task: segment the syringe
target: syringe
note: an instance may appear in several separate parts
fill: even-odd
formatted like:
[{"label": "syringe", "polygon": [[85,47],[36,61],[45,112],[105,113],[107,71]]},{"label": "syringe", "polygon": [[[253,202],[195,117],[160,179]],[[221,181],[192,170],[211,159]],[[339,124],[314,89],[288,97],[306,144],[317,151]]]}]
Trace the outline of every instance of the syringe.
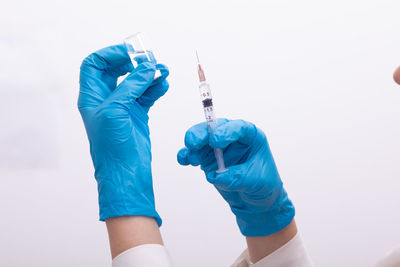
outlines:
[{"label": "syringe", "polygon": [[[212,133],[216,129],[217,125],[216,116],[215,118],[214,108],[212,100],[211,90],[209,85],[206,81],[205,75],[200,63],[198,55],[196,50],[196,54],[198,62],[198,73],[200,82],[199,87],[202,102],[205,115],[208,125],[209,133]],[[217,172],[223,172],[227,170],[225,167],[223,156],[223,151],[219,148],[214,148],[214,154],[217,162],[218,168]]]}]

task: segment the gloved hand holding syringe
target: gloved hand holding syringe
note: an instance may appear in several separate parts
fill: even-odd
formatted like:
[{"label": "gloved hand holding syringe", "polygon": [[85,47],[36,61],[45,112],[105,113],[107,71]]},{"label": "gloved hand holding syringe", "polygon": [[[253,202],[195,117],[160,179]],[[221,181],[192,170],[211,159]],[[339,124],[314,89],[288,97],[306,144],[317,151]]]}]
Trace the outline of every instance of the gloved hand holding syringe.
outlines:
[{"label": "gloved hand holding syringe", "polygon": [[[212,98],[211,90],[209,85],[206,81],[205,75],[200,63],[198,55],[196,50],[196,54],[198,63],[198,74],[200,82],[199,87],[202,102],[206,119],[208,124],[209,134],[213,133],[217,126],[217,122],[216,117],[214,112],[214,108]],[[214,148],[214,154],[217,162],[218,168],[216,172],[220,173],[226,171],[225,165],[223,157],[223,150],[220,148]]]}]

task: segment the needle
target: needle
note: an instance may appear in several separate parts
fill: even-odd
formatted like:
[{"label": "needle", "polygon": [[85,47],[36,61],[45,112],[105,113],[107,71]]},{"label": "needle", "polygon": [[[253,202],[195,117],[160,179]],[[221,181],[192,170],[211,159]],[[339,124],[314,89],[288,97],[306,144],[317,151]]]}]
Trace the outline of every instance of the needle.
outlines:
[{"label": "needle", "polygon": [[200,82],[205,82],[206,79],[205,76],[204,72],[200,64],[199,57],[196,49],[196,55],[198,62],[198,74]]},{"label": "needle", "polygon": [[199,65],[200,63],[199,58],[197,50],[195,50],[198,63]]}]

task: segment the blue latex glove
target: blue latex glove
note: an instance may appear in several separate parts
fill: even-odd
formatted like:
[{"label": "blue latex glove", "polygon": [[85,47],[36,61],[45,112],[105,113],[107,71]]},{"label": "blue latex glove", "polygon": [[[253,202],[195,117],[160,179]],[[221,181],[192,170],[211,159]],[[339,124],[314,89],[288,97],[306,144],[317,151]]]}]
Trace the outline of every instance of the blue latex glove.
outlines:
[{"label": "blue latex glove", "polygon": [[[151,148],[148,123],[148,110],[158,98],[165,94],[169,86],[166,80],[169,72],[166,66],[149,62],[142,62],[135,70],[123,44],[102,49],[88,56],[81,65],[80,78],[80,90],[78,102],[78,107],[83,119],[90,144],[90,150],[95,170],[95,175],[98,185],[100,213],[100,220],[125,215],[138,215],[154,217],[161,226],[161,219],[155,209],[151,167]],[[117,86],[117,78],[131,71],[131,73]],[[161,71],[162,76],[153,82],[156,68]]]},{"label": "blue latex glove", "polygon": [[[190,128],[185,135],[185,147],[178,152],[178,162],[182,165],[201,165],[201,169],[206,173],[207,180],[214,185],[221,195],[227,201],[236,217],[238,225],[243,235],[248,236],[265,236],[278,232],[288,225],[293,219],[295,214],[295,209],[284,188],[273,159],[265,134],[252,123],[241,120],[233,120],[219,119],[217,129],[210,136],[206,123],[200,123]],[[224,152],[224,158],[228,171],[216,174],[217,166],[212,148],[222,148]]]}]

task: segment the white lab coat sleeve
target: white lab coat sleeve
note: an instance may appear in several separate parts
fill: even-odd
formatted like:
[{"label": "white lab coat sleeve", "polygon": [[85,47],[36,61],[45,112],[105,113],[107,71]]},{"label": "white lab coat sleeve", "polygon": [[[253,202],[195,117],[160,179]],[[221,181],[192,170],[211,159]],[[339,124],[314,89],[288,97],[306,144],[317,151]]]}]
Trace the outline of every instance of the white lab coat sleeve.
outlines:
[{"label": "white lab coat sleeve", "polygon": [[265,257],[256,263],[251,263],[248,251],[247,249],[243,252],[231,267],[313,267],[314,265],[311,260],[306,250],[303,242],[298,232],[291,240],[281,247],[269,255]]},{"label": "white lab coat sleeve", "polygon": [[112,267],[140,267],[144,266],[149,267],[172,267],[173,265],[169,255],[165,247],[161,245],[157,244],[146,244],[144,245],[137,246],[123,252],[114,258],[112,262]]},{"label": "white lab coat sleeve", "polygon": [[390,251],[382,258],[379,261],[375,266],[376,267],[396,267],[400,266],[400,246]]}]

